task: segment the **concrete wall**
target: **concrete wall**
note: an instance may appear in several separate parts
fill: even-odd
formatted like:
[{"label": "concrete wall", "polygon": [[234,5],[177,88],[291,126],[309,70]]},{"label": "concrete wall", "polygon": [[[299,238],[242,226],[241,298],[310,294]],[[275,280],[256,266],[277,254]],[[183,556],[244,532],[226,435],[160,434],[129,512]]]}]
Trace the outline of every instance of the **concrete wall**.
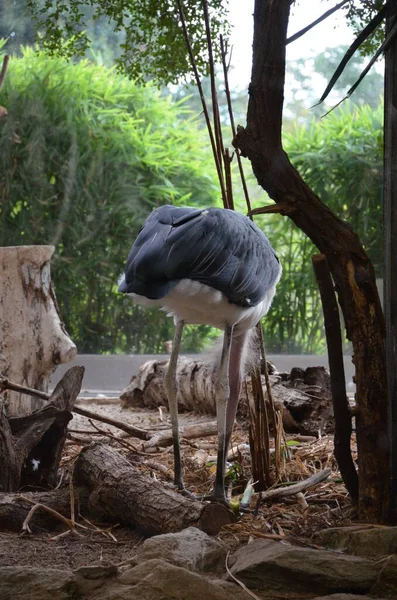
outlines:
[{"label": "concrete wall", "polygon": [[[70,366],[77,365],[85,366],[86,370],[82,391],[87,394],[100,393],[108,395],[117,395],[123,388],[127,386],[132,375],[136,374],[142,364],[149,360],[168,360],[169,355],[78,355],[73,361],[66,365],[60,365],[51,378],[51,389],[55,385]],[[328,367],[328,356],[300,355],[269,355],[268,359],[273,362],[279,371],[290,371],[292,367],[324,366]],[[344,356],[347,387],[349,392],[355,391],[352,380],[354,369],[350,356]],[[209,355],[201,355],[204,361]],[[200,355],[191,355],[196,358]]]}]

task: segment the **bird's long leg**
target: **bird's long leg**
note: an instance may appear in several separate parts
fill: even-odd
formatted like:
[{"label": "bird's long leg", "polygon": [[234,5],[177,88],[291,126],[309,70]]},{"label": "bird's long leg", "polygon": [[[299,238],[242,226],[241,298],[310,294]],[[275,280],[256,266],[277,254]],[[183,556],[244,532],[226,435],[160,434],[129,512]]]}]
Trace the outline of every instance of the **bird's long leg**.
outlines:
[{"label": "bird's long leg", "polygon": [[243,358],[245,349],[249,336],[249,330],[237,336],[234,334],[232,339],[231,346],[229,368],[229,377],[230,393],[226,411],[226,427],[225,450],[225,463],[230,445],[231,439],[238,403],[244,372],[244,362]]},{"label": "bird's long leg", "polygon": [[174,454],[174,482],[180,491],[184,489],[181,459],[179,435],[177,396],[177,387],[176,374],[177,364],[184,322],[181,320],[176,323],[171,355],[167,372],[164,381],[164,385],[168,401],[172,430]]},{"label": "bird's long leg", "polygon": [[230,352],[233,330],[233,326],[226,325],[225,329],[222,353],[216,385],[216,405],[217,413],[218,435],[217,469],[213,494],[216,499],[225,500],[225,491],[224,487],[225,471],[226,423],[226,406],[229,395],[229,366]]}]

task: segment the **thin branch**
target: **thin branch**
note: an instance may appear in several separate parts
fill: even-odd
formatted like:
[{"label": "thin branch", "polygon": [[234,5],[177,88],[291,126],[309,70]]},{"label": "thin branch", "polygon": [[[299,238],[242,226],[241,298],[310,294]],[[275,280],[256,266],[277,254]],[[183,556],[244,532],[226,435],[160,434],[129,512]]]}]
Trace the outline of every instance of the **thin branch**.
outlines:
[{"label": "thin branch", "polygon": [[203,109],[205,119],[216,166],[218,177],[221,189],[222,199],[225,207],[227,204],[227,197],[223,177],[222,164],[219,160],[214,136],[206,102],[199,74],[192,48],[184,14],[181,0],[177,0],[178,8],[183,32],[191,64],[193,70]]},{"label": "thin branch", "polygon": [[[222,62],[224,77],[225,87],[225,91],[233,138],[233,140],[236,136],[236,131],[231,99],[228,76],[228,69],[229,67],[226,63],[226,58],[227,52],[222,35],[220,35],[220,42]],[[248,211],[251,211],[251,205],[248,190],[246,183],[242,162],[240,152],[237,148],[236,153],[239,171],[247,207]]]},{"label": "thin branch", "polygon": [[225,176],[227,197],[228,199],[228,203],[227,208],[234,210],[233,189],[231,169],[231,164],[233,159],[234,153],[230,156],[229,148],[226,148],[223,154],[223,159]]},{"label": "thin branch", "polygon": [[9,390],[14,391],[43,399],[49,401],[50,395],[45,392],[40,391],[13,383],[6,377],[0,374],[0,394],[2,390]]},{"label": "thin branch", "polygon": [[285,44],[287,45],[295,41],[301,37],[313,28],[330,16],[344,5],[348,3],[351,0],[344,0],[327,11],[321,16],[310,24],[287,39]]},{"label": "thin branch", "polygon": [[[72,412],[88,418],[90,418],[113,426],[124,431],[133,437],[144,440],[148,440],[151,437],[149,432],[124,423],[84,409],[74,406]],[[48,401],[51,397],[48,393],[40,391],[24,386],[19,385],[9,381],[6,377],[0,375],[0,389],[8,389],[33,396]]]},{"label": "thin branch", "polygon": [[260,214],[277,213],[281,214],[284,216],[290,215],[297,210],[286,203],[281,202],[275,205],[269,205],[251,210],[248,212],[248,216],[252,216]]},{"label": "thin branch", "polygon": [[5,55],[3,59],[3,63],[2,68],[0,74],[0,92],[2,88],[5,80],[7,70],[10,57],[9,55]]},{"label": "thin branch", "polygon": [[[232,574],[229,568],[228,564],[228,560],[230,553],[230,551],[228,551],[225,561],[225,564],[226,570],[229,575],[245,592],[255,600],[260,600],[260,598],[250,590],[248,589],[246,585]],[[279,535],[278,538],[279,540]]]},{"label": "thin branch", "polygon": [[33,505],[25,519],[22,525],[21,533],[31,533],[30,529],[29,524],[33,516],[39,509],[49,513],[50,515],[59,520],[67,526],[70,531],[72,531],[76,535],[80,535],[75,528],[76,525],[74,521],[65,517],[61,514],[48,506],[41,503],[36,503],[28,498],[22,495],[17,497]]},{"label": "thin branch", "polygon": [[219,107],[217,97],[215,68],[213,55],[211,31],[207,0],[202,0],[207,41],[209,63],[212,101],[215,136],[219,163],[221,163],[224,152],[224,148],[220,120]]},{"label": "thin branch", "polygon": [[311,487],[328,478],[331,473],[331,469],[328,468],[316,473],[307,479],[286,487],[282,487],[267,491],[254,494],[258,499],[258,502],[264,502],[270,500],[274,500],[294,495]]}]

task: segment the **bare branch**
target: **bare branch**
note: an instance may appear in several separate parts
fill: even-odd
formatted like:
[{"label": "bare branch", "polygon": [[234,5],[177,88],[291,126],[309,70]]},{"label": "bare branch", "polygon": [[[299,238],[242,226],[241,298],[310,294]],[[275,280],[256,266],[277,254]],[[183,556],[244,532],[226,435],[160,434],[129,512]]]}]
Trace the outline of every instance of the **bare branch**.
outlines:
[{"label": "bare branch", "polygon": [[328,478],[331,473],[331,469],[327,468],[314,474],[314,475],[305,480],[299,482],[295,484],[270,490],[256,494],[252,497],[258,498],[258,502],[263,502],[271,500],[274,501],[289,496],[295,495],[300,492],[304,491],[311,487]]},{"label": "bare branch", "polygon": [[5,55],[3,59],[3,63],[2,68],[0,74],[0,92],[2,88],[5,80],[7,70],[10,57],[9,55]]},{"label": "bare branch", "polygon": [[[226,63],[226,59],[227,51],[224,42],[222,34],[220,37],[220,42],[222,62],[224,77],[225,87],[225,91],[233,138],[234,139],[236,135],[236,131],[233,111],[232,107],[228,76],[228,69],[229,67]],[[251,211],[251,205],[248,190],[246,183],[240,152],[239,150],[236,150],[236,153],[239,171],[245,198],[247,206],[248,212]]]},{"label": "bare branch", "polygon": [[296,33],[286,40],[286,45],[287,45],[295,41],[301,37],[305,34],[310,30],[330,16],[344,5],[348,3],[351,0],[344,0],[327,11],[317,19],[307,26],[301,30]]},{"label": "bare branch", "polygon": [[[202,0],[202,4],[204,13],[204,19],[206,32],[208,52],[210,73],[211,91],[215,136],[218,158],[221,165],[222,161],[222,158],[224,154],[224,150],[221,127],[220,121],[219,108],[217,97],[216,84],[216,78],[215,69],[212,46],[212,41],[210,24],[207,0]],[[229,207],[229,203],[228,201],[227,207]]]},{"label": "bare branch", "polygon": [[203,110],[215,162],[224,206],[227,206],[227,199],[223,176],[222,164],[219,160],[214,136],[207,106],[197,66],[191,44],[181,0],[177,0],[180,19],[185,40],[188,51],[191,64],[199,92]]}]

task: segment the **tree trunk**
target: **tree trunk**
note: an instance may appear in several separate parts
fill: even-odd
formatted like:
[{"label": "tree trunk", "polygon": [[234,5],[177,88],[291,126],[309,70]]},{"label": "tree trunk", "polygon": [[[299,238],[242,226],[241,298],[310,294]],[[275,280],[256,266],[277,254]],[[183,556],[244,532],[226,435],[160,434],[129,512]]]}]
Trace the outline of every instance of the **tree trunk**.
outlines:
[{"label": "tree trunk", "polygon": [[285,43],[291,0],[255,0],[253,60],[246,128],[239,128],[234,144],[251,162],[254,173],[259,183],[299,228],[303,230],[327,259],[336,287],[345,322],[347,334],[353,345],[356,374],[358,414],[357,419],[357,439],[359,454],[359,519],[383,523],[389,519],[390,494],[387,419],[387,387],[384,345],[384,320],[376,286],[374,269],[362,247],[359,238],[349,225],[339,219],[314,193],[305,183],[290,162],[282,147],[281,134],[285,68]]},{"label": "tree trunk", "polygon": [[146,533],[152,535],[179,531],[190,526],[194,526],[212,535],[217,534],[222,526],[234,521],[233,515],[224,505],[216,503],[212,504],[194,501],[164,487],[164,485],[144,475],[117,452],[104,445],[94,443],[82,450],[76,463],[74,473],[77,481],[91,490],[89,506],[101,518],[109,519],[131,525]]},{"label": "tree trunk", "polygon": [[[386,330],[386,355],[388,379],[389,405],[389,428],[391,447],[391,480],[393,511],[397,510],[397,368],[397,255],[397,38],[385,53],[385,85],[384,158],[384,299]],[[397,15],[387,18],[386,33],[390,32],[397,21]]]},{"label": "tree trunk", "polygon": [[[76,347],[70,339],[61,323],[50,276],[50,260],[55,248],[51,246],[0,247],[0,301],[2,309],[0,313],[0,373],[17,383],[43,391],[47,391],[50,376],[58,364],[70,362],[76,354]],[[4,393],[8,404],[8,413],[12,416],[26,414],[42,406],[42,402],[21,393],[9,390]]]}]

